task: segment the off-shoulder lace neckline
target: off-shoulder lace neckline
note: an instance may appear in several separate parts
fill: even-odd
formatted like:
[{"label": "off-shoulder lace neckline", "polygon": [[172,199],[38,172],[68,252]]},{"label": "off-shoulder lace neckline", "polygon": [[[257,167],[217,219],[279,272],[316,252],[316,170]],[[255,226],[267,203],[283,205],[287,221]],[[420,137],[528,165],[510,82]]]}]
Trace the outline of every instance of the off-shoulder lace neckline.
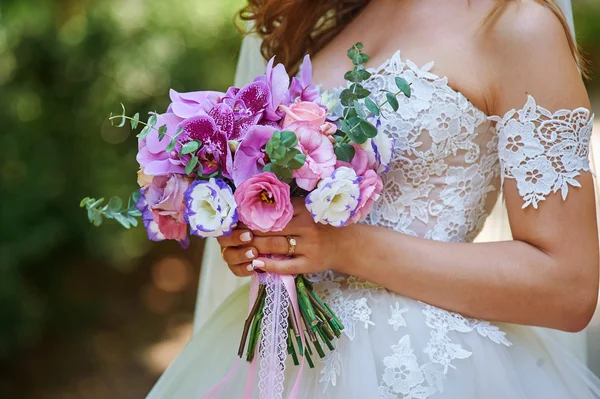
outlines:
[{"label": "off-shoulder lace neckline", "polygon": [[[497,121],[507,118],[509,114],[513,114],[524,107],[514,108],[501,115],[497,114],[490,115],[477,106],[463,93],[459,90],[451,86],[447,75],[440,75],[430,71],[436,65],[434,60],[419,66],[409,58],[403,58],[400,49],[397,49],[391,56],[387,58],[377,67],[370,67],[366,69],[373,74],[377,74],[384,70],[396,58],[400,64],[403,65],[403,70],[411,66],[420,71],[425,71],[429,76],[431,80],[443,81],[445,86],[450,90],[460,96],[462,96],[473,110],[485,116],[488,121]],[[522,106],[525,106],[535,99],[529,93]],[[343,86],[340,86],[327,90],[322,91],[332,92],[343,89]],[[561,110],[553,111],[547,110],[548,112],[555,113],[560,113],[570,111],[565,109],[559,109]],[[586,110],[592,114],[591,110],[583,107],[580,107],[575,110]]]}]

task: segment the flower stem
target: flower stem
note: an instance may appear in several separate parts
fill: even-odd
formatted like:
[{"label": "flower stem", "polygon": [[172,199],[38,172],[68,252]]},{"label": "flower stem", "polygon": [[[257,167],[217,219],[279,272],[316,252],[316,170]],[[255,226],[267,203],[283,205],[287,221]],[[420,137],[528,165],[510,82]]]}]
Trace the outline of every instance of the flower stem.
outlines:
[{"label": "flower stem", "polygon": [[245,322],[243,331],[242,336],[238,350],[238,357],[242,358],[248,336],[248,334],[254,318],[259,310],[259,308],[262,303],[265,292],[265,285],[260,285],[258,289],[257,297],[248,317]]}]

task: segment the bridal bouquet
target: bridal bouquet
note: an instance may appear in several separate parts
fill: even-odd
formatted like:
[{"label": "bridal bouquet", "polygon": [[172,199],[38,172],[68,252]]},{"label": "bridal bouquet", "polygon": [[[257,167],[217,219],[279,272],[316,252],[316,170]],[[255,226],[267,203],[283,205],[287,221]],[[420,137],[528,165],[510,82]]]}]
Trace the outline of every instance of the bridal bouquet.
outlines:
[{"label": "bridal bouquet", "polygon": [[[397,92],[387,92],[385,103],[378,104],[370,98],[372,93],[361,84],[372,76],[363,65],[369,60],[358,42],[347,53],[355,67],[344,75],[348,85],[334,100],[337,112],[324,104],[319,90],[312,82],[312,69],[309,57],[305,57],[298,76],[290,79],[283,65],[274,66],[273,58],[267,65],[266,73],[242,88],[232,87],[225,93],[207,91],[186,93],[170,92],[171,104],[164,114],[151,113],[147,122],[140,121],[139,114],[127,117],[124,106],[121,115],[109,117],[123,126],[128,120],[134,130],[141,124],[137,160],[141,166],[137,176],[140,190],[132,195],[127,208],[122,209],[122,201],[113,197],[105,206],[102,199],[84,198],[82,202],[92,223],[99,226],[104,218],[115,219],[126,227],[135,226],[140,215],[150,240],[177,240],[185,248],[189,242],[188,234],[204,237],[228,236],[237,224],[242,223],[253,231],[270,232],[283,230],[293,217],[292,196],[302,196],[315,222],[339,227],[362,221],[368,214],[384,186],[379,175],[387,169],[393,145],[387,135],[377,133],[384,104],[398,111],[398,95],[410,96],[410,87],[402,78],[396,78]],[[324,358],[326,348],[332,350],[344,327],[331,308],[317,294],[306,276],[280,276],[258,271],[253,277],[251,306],[237,354],[253,364],[258,349],[262,368],[278,374],[287,351],[297,366],[303,357],[312,368],[314,352]]]}]

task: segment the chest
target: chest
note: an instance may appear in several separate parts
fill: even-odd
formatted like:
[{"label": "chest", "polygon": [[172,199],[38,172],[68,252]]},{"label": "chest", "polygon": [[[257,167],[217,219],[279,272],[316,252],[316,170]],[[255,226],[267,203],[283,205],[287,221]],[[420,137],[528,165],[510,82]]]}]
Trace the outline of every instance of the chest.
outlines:
[{"label": "chest", "polygon": [[326,89],[338,87],[344,83],[343,74],[353,66],[346,56],[347,49],[357,42],[363,42],[370,60],[367,66],[374,67],[380,65],[398,50],[401,50],[403,58],[412,60],[416,65],[425,65],[432,61],[436,63],[430,72],[447,77],[449,86],[462,93],[480,109],[486,110],[486,67],[484,54],[481,50],[480,23],[483,14],[481,10],[468,6],[468,2],[423,0],[419,2],[406,1],[402,2],[385,2],[373,0],[365,9],[317,54],[312,55],[314,80]]}]

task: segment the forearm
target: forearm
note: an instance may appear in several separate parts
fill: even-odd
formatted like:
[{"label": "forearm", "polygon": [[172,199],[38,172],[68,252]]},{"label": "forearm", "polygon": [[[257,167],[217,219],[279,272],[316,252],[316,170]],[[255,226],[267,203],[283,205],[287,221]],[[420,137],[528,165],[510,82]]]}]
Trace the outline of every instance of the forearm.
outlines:
[{"label": "forearm", "polygon": [[[580,330],[579,320],[585,320],[587,315],[576,314],[578,308],[587,313],[589,307],[581,306],[580,298],[571,291],[579,282],[566,279],[560,261],[529,244],[519,241],[512,241],[492,243],[445,243],[409,236],[383,228],[364,225],[356,225],[343,229],[341,240],[339,270],[373,282],[399,294],[472,317],[489,320],[548,327],[567,330]],[[575,264],[569,267],[580,267]]]}]

